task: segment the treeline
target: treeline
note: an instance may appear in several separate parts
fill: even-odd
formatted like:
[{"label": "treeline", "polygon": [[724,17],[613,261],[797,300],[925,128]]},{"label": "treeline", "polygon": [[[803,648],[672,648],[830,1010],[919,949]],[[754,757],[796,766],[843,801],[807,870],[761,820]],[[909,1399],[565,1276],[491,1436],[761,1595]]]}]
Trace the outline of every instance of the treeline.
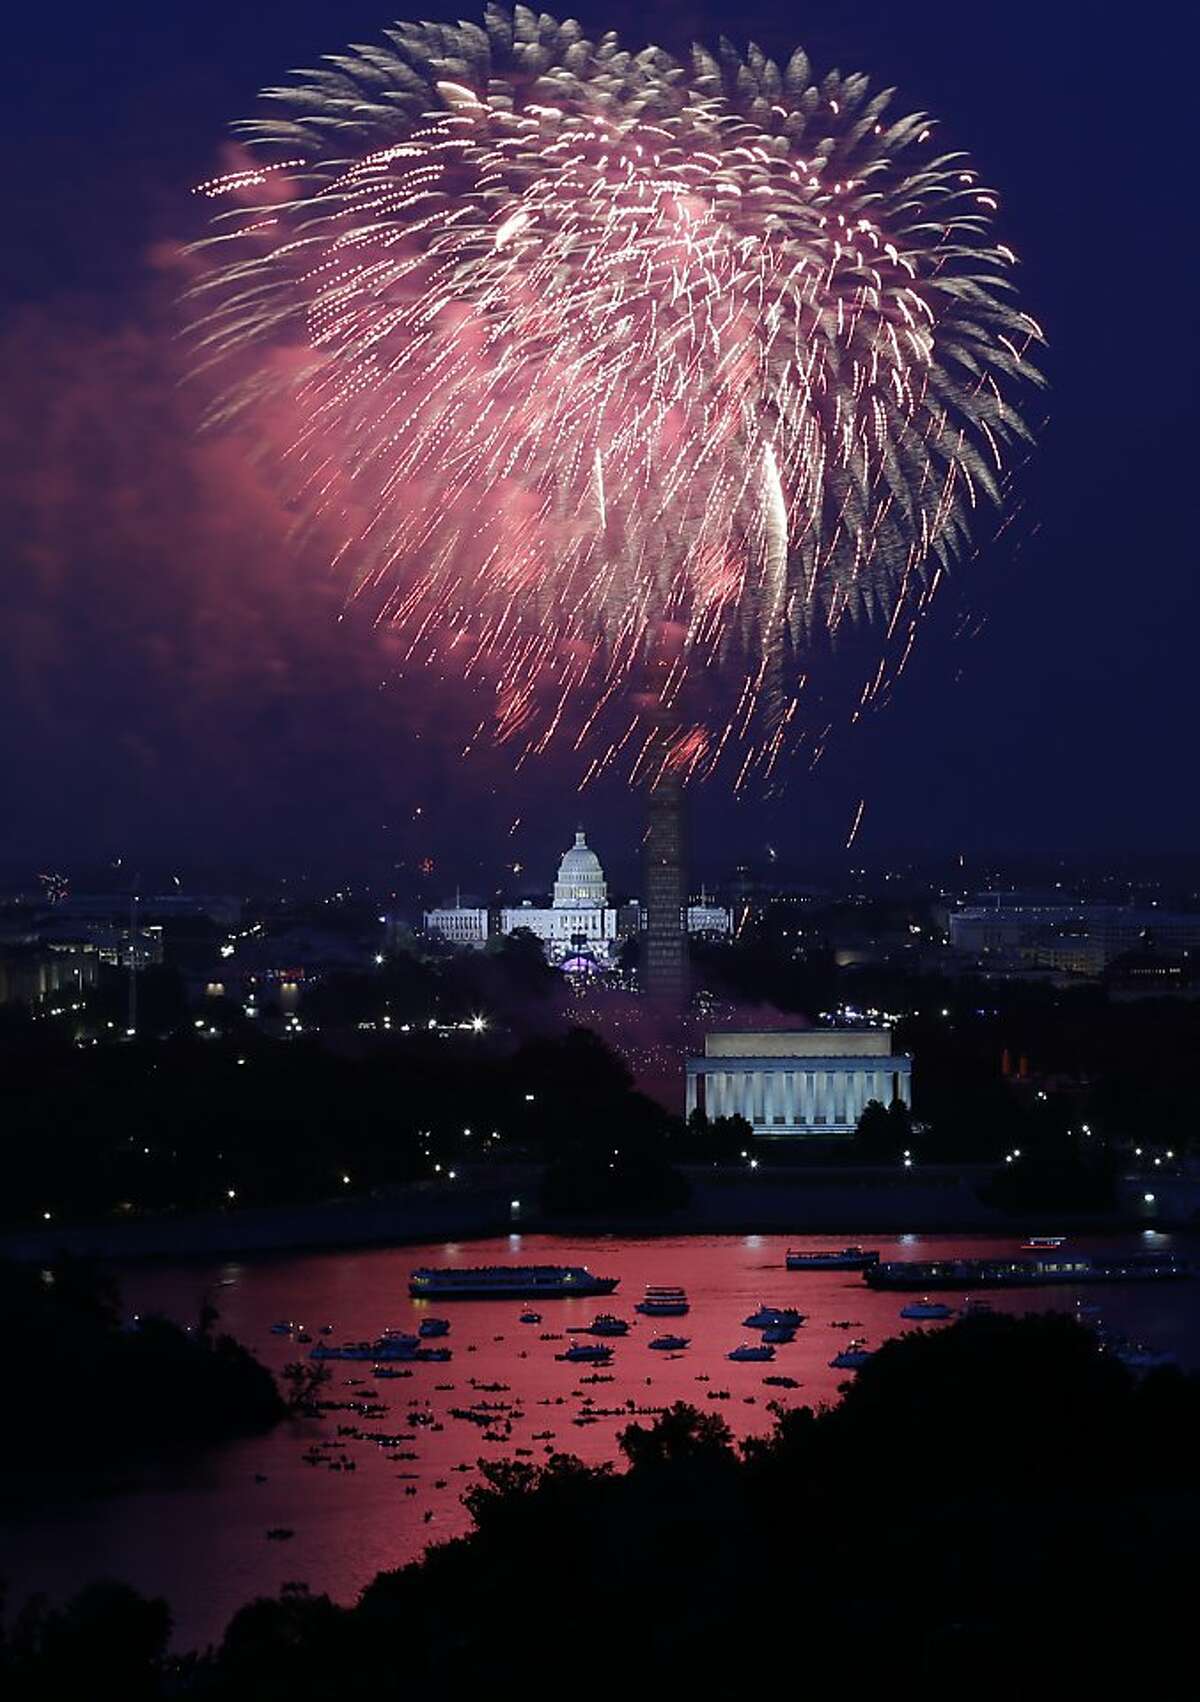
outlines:
[{"label": "treeline", "polygon": [[286,1405],[270,1372],[242,1345],[217,1329],[217,1311],[206,1305],[190,1329],[155,1315],[136,1319],[124,1314],[116,1288],[87,1261],[62,1260],[47,1268],[0,1261],[0,1313],[8,1322],[9,1348],[17,1353],[26,1388],[20,1399],[0,1401],[0,1498],[26,1499],[64,1493],[80,1479],[107,1475],[156,1453],[207,1444],[267,1429],[284,1417]]},{"label": "treeline", "polygon": [[674,1157],[683,1156],[680,1123],[634,1089],[626,1067],[594,1036],[582,1029],[508,1050],[468,1033],[446,1037],[422,1030],[349,1053],[329,1048],[320,1037],[221,1036],[186,1030],[168,1039],[98,1047],[0,1048],[0,1154],[6,1175],[0,1218],[21,1226],[89,1217],[182,1213],[321,1200],[443,1176],[455,1167],[517,1157],[553,1165],[547,1186],[556,1200],[582,1196],[594,1210],[619,1200],[660,1203]]},{"label": "treeline", "polygon": [[379,1576],[354,1607],[342,1608],[299,1587],[244,1607],[212,1653],[179,1661],[165,1655],[169,1610],[112,1587],[87,1593],[60,1611],[36,1610],[8,1630],[0,1672],[15,1701],[97,1690],[143,1699],[188,1695],[223,1702],[353,1702],[418,1694],[693,1694],[722,1699],[785,1684],[789,1692],[962,1698],[1153,1693],[1158,1702],[1194,1696],[1190,1604],[1200,1465],[1193,1445],[1200,1395],[1196,1379],[1161,1371],[1138,1383],[1072,1320],[993,1315],[885,1344],[833,1409],[778,1411],[772,1433],[737,1447],[718,1411],[675,1406],[651,1427],[634,1426],[621,1437],[625,1474],[557,1455],[541,1468],[519,1461],[483,1464],[483,1482],[468,1494],[475,1533],[432,1550],[421,1563]]}]

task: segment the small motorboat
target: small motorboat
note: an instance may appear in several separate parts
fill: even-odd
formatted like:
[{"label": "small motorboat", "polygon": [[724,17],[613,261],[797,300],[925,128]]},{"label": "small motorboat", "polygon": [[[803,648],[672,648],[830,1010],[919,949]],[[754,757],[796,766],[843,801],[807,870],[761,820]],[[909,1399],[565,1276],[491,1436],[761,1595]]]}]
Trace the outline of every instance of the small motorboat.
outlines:
[{"label": "small motorboat", "polygon": [[449,1333],[450,1323],[445,1318],[429,1317],[421,1320],[418,1329],[419,1337],[431,1338],[443,1336]]},{"label": "small motorboat", "polygon": [[805,1316],[795,1309],[760,1305],[759,1309],[744,1319],[743,1323],[745,1327],[754,1329],[787,1328],[793,1331],[801,1326],[805,1320]]},{"label": "small motorboat", "polygon": [[270,1327],[270,1333],[278,1335],[291,1335],[296,1326],[292,1321],[281,1321],[274,1322]]},{"label": "small motorboat", "polygon": [[292,1528],[282,1527],[275,1527],[267,1530],[266,1534],[267,1540],[287,1540],[293,1537],[295,1533]]},{"label": "small motorboat", "polygon": [[613,1349],[598,1344],[574,1343],[563,1352],[555,1355],[556,1360],[577,1363],[609,1364]]},{"label": "small motorboat", "polygon": [[830,1368],[855,1371],[862,1368],[873,1356],[872,1351],[867,1349],[864,1342],[860,1339],[853,1340],[829,1361]]},{"label": "small motorboat", "polygon": [[567,1333],[578,1334],[590,1334],[598,1336],[623,1336],[628,1333],[630,1326],[628,1322],[610,1314],[598,1314],[589,1325],[568,1326]]},{"label": "small motorboat", "polygon": [[781,1375],[771,1375],[763,1378],[764,1385],[791,1389],[797,1388],[801,1385],[797,1380],[789,1376]]},{"label": "small motorboat", "polygon": [[669,1352],[679,1352],[685,1350],[690,1344],[690,1338],[668,1334],[653,1337],[647,1345],[654,1350]]},{"label": "small motorboat", "polygon": [[535,1325],[542,1323],[542,1315],[536,1311],[526,1310],[520,1314],[519,1320],[520,1324]]},{"label": "small motorboat", "polygon": [[901,1309],[900,1317],[907,1320],[944,1320],[954,1316],[954,1308],[942,1302],[935,1302],[926,1297],[919,1301],[908,1304]]},{"label": "small motorboat", "polygon": [[793,1327],[785,1325],[773,1325],[765,1328],[762,1333],[762,1342],[781,1345],[790,1343],[794,1341],[796,1332]]},{"label": "small motorboat", "polygon": [[760,1345],[743,1344],[728,1353],[727,1358],[731,1361],[770,1361],[774,1359],[774,1347],[769,1345]]}]

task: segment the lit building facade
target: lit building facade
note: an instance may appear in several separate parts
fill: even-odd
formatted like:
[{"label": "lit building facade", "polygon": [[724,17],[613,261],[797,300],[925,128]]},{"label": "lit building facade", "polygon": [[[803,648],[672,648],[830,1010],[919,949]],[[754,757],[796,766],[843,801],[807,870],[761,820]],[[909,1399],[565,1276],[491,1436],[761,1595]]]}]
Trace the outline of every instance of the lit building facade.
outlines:
[{"label": "lit building facade", "polygon": [[434,909],[424,913],[423,924],[426,932],[439,934],[450,943],[460,947],[484,947],[488,937],[488,911],[481,907],[464,907],[455,905]]},{"label": "lit building facade", "polygon": [[704,1056],[687,1060],[686,1115],[700,1109],[711,1121],[723,1116],[742,1115],[758,1136],[838,1135],[853,1132],[868,1101],[874,1100],[886,1105],[896,1098],[911,1106],[912,1061],[909,1055],[893,1053],[890,1029],[790,1031],[707,1034]]},{"label": "lit building facade", "polygon": [[611,960],[619,938],[617,907],[608,904],[607,882],[597,855],[587,844],[584,829],[577,830],[574,844],[564,853],[554,882],[552,906],[544,907],[527,903],[500,910],[500,931],[506,935],[521,927],[530,930],[542,943],[549,961],[560,963],[581,958],[603,965]]},{"label": "lit building facade", "polygon": [[1151,949],[1166,953],[1200,950],[1200,914],[1102,904],[1062,904],[1014,893],[992,893],[948,912],[948,941],[953,949],[984,959],[993,957],[1040,967],[1059,968],[1080,975],[1098,975],[1114,959],[1130,951]]},{"label": "lit building facade", "polygon": [[715,937],[728,935],[731,931],[732,921],[729,908],[703,900],[701,902],[688,904],[686,917],[687,931],[690,935]]}]

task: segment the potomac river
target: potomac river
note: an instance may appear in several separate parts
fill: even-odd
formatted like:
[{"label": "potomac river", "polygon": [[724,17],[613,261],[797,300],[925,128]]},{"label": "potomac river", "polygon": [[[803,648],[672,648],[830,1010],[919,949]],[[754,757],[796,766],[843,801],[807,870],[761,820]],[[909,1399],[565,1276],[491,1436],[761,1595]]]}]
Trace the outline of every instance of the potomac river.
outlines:
[{"label": "potomac river", "polygon": [[[118,1273],[127,1310],[193,1320],[206,1294],[220,1308],[221,1324],[275,1369],[310,1352],[270,1326],[293,1320],[321,1343],[375,1339],[388,1327],[412,1331],[429,1314],[449,1319],[450,1362],[395,1366],[398,1376],[376,1379],[371,1364],[332,1360],[324,1399],[355,1404],[313,1420],[286,1421],[269,1435],[225,1445],[183,1465],[155,1467],[122,1494],[19,1515],[0,1531],[0,1576],[7,1580],[10,1613],[34,1590],[57,1599],[97,1577],[117,1578],[170,1599],[178,1648],[196,1647],[218,1638],[232,1613],[250,1598],[296,1580],[347,1603],[375,1575],[470,1527],[460,1500],[480,1458],[524,1457],[535,1463],[560,1450],[593,1462],[616,1458],[616,1434],[634,1418],[682,1399],[721,1414],[739,1436],[770,1427],[769,1401],[812,1405],[834,1401],[848,1374],[828,1364],[851,1337],[876,1345],[907,1326],[899,1309],[920,1296],[869,1290],[856,1271],[787,1272],[787,1237],[773,1235],[656,1238],[514,1235],[491,1240],[253,1258],[241,1262],[132,1265]],[[1200,1365],[1193,1282],[987,1292],[997,1310],[1099,1308],[1089,1318],[1194,1368]],[[520,1300],[425,1302],[408,1297],[408,1274],[415,1265],[510,1263],[578,1263],[621,1281],[612,1297],[538,1300],[541,1324],[522,1324]],[[858,1239],[887,1259],[1013,1254],[1019,1236],[794,1237],[796,1246],[837,1248]],[[762,1303],[798,1308],[808,1318],[792,1343],[776,1347],[774,1363],[730,1363],[727,1351],[760,1336],[741,1322]],[[574,1340],[567,1327],[589,1323],[598,1310],[630,1320],[630,1334],[613,1342],[612,1365],[598,1368],[555,1360]],[[41,1400],[76,1399],[68,1366],[23,1370],[18,1358],[9,1397],[26,1401],[31,1426]],[[1200,1258],[1195,1236],[1144,1233],[1071,1237],[1070,1249],[1093,1252],[1162,1249]],[[682,1285],[692,1306],[686,1318],[645,1319],[633,1310],[648,1283]],[[653,1335],[690,1336],[691,1346],[677,1357],[647,1349]],[[472,1405],[484,1424],[451,1415]],[[763,1383],[769,1376],[792,1378],[794,1389]],[[269,1528],[294,1532],[287,1540],[268,1540]],[[962,1296],[938,1295],[957,1309]]]}]

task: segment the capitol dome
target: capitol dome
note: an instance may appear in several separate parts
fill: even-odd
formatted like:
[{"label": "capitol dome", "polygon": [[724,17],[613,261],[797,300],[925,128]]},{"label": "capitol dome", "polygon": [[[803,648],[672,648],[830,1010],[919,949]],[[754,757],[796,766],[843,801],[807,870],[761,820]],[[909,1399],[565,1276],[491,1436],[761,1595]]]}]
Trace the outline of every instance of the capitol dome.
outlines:
[{"label": "capitol dome", "polygon": [[576,831],[575,844],[562,856],[554,887],[553,908],[584,907],[605,907],[607,900],[607,887],[602,867],[594,851],[588,847],[583,829]]}]

